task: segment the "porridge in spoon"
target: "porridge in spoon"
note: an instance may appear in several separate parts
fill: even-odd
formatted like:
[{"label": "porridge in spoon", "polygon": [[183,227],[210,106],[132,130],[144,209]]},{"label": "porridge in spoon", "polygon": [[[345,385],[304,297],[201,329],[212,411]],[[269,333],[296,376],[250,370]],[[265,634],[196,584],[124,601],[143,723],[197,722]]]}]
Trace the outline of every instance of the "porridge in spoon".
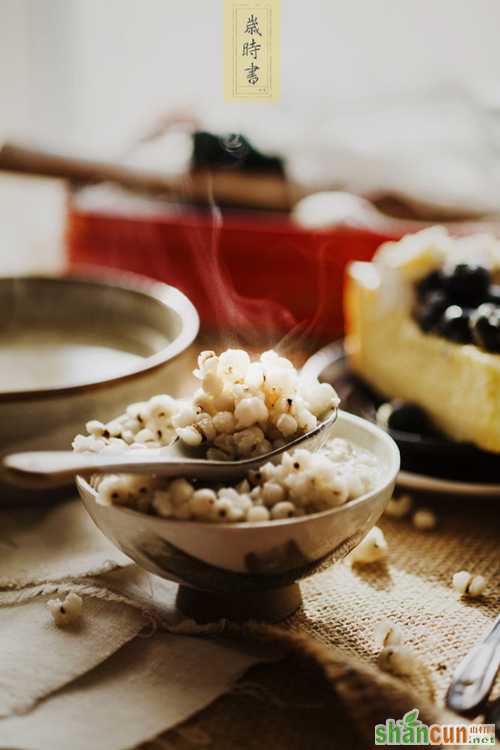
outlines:
[{"label": "porridge in spoon", "polygon": [[[179,400],[166,395],[155,396],[147,401],[130,405],[124,414],[106,424],[93,420],[87,424],[87,435],[78,435],[73,442],[74,450],[110,453],[170,445],[177,439],[187,445],[205,448],[208,459],[229,460],[257,457],[279,447],[313,429],[339,405],[339,399],[331,385],[316,380],[304,382],[291,362],[273,351],[265,352],[253,362],[245,351],[229,349],[218,356],[212,351],[201,352],[195,374],[201,384],[190,400]],[[277,463],[267,463],[234,486],[202,485],[181,478],[172,480],[151,476],[113,475],[95,479],[99,503],[120,505],[168,518],[217,522],[253,522],[298,517],[332,508],[371,490],[378,481],[379,471],[375,458],[368,452],[341,438],[332,438],[315,452],[300,448],[281,454]]]}]

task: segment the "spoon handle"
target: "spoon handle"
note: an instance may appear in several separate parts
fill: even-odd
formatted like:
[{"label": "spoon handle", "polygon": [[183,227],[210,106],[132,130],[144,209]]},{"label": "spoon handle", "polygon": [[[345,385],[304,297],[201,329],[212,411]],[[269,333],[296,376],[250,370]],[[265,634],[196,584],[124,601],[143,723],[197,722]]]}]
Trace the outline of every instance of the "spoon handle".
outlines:
[{"label": "spoon handle", "polygon": [[313,429],[280,447],[255,457],[226,461],[210,460],[172,453],[171,446],[155,449],[129,450],[115,454],[65,451],[34,451],[11,454],[3,458],[2,465],[4,478],[14,484],[25,487],[44,487],[57,486],[78,474],[128,473],[153,474],[168,477],[177,477],[181,476],[213,481],[230,481],[239,479],[247,472],[277,458],[281,453],[298,445],[311,448],[317,445],[317,441],[327,436],[338,415],[338,411],[335,407],[328,417]]},{"label": "spoon handle", "polygon": [[454,675],[446,697],[446,701],[449,708],[460,714],[468,715],[476,713],[486,699],[490,692],[498,670],[500,666],[500,615],[495,621],[494,625],[485,638],[474,647],[461,663]]},{"label": "spoon handle", "polygon": [[77,474],[126,473],[152,473],[167,476],[176,476],[190,474],[196,467],[199,475],[203,474],[203,468],[208,463],[202,459],[181,457],[169,455],[164,449],[143,449],[145,450],[127,452],[126,459],[122,453],[108,454],[79,453],[70,451],[37,451],[12,454],[4,458],[3,467],[6,472],[6,476],[12,483],[24,486],[38,485],[42,482],[46,485],[58,484],[63,480],[69,479]]}]

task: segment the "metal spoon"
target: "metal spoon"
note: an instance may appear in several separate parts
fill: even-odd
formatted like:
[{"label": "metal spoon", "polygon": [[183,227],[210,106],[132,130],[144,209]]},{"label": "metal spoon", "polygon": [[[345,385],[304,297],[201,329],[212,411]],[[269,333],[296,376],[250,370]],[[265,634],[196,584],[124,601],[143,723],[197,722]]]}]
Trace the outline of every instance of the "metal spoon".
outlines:
[{"label": "metal spoon", "polygon": [[465,715],[473,715],[477,713],[486,700],[492,688],[497,673],[500,667],[500,614],[488,633],[469,653],[457,668],[447,693],[446,700],[448,707],[457,713]]},{"label": "metal spoon", "polygon": [[145,474],[149,473],[169,477],[178,477],[195,478],[210,481],[233,481],[245,475],[249,470],[257,469],[266,462],[273,460],[290,448],[299,446],[313,448],[315,442],[334,424],[339,410],[334,409],[329,416],[313,429],[280,447],[255,458],[232,461],[209,460],[180,453],[178,442],[173,446],[156,449],[131,450],[116,454],[80,453],[69,451],[35,451],[10,454],[4,458],[2,462],[6,480],[24,487],[56,485],[78,474],[136,473]]}]

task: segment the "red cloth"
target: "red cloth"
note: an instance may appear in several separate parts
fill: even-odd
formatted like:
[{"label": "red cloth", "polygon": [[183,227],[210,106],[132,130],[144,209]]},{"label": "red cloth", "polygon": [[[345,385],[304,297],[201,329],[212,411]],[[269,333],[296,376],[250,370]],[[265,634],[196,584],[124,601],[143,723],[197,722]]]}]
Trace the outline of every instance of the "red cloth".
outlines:
[{"label": "red cloth", "polygon": [[239,338],[272,340],[299,326],[301,331],[318,340],[330,340],[342,334],[342,285],[345,266],[351,260],[370,260],[380,243],[392,237],[367,230],[344,227],[325,230],[309,230],[296,225],[287,217],[263,214],[227,214],[217,229],[210,214],[195,210],[175,216],[127,217],[82,211],[70,206],[67,227],[67,245],[70,264],[94,264],[128,270],[164,281],[184,291],[198,309],[204,329],[224,333],[237,332]]}]

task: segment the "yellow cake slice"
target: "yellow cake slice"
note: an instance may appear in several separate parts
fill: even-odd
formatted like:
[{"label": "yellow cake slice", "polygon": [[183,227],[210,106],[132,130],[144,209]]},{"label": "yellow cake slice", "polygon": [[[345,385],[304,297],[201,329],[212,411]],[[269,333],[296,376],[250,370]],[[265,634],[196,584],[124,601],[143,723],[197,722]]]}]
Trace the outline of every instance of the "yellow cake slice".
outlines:
[{"label": "yellow cake slice", "polygon": [[398,398],[415,403],[424,409],[437,427],[454,440],[470,442],[483,449],[500,453],[500,354],[488,351],[472,343],[463,344],[448,340],[435,332],[425,333],[414,318],[416,283],[432,271],[454,263],[482,263],[493,274],[500,270],[499,241],[488,236],[454,239],[443,228],[435,227],[381,246],[372,263],[355,262],[348,268],[345,291],[346,346],[350,367],[382,395],[389,399]]}]

